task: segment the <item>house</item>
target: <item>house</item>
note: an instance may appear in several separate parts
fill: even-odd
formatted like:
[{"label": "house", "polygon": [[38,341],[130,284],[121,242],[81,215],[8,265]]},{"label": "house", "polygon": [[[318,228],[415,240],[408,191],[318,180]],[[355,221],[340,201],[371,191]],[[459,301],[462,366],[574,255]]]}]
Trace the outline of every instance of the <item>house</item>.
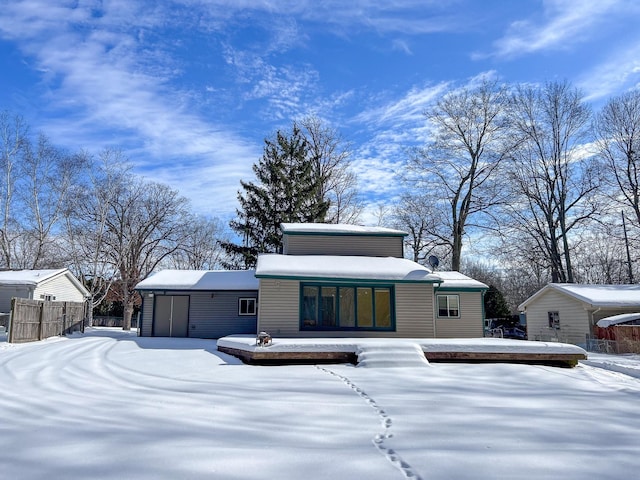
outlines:
[{"label": "house", "polygon": [[164,270],[153,275],[139,283],[136,288],[143,298],[140,331],[141,336],[217,338],[233,334],[256,333],[258,293],[258,283],[253,270],[245,271],[205,271],[183,270]]},{"label": "house", "polygon": [[526,314],[528,334],[529,340],[546,340],[551,338],[570,343],[583,344],[586,340],[586,335],[592,335],[594,326],[598,320],[614,315],[636,312],[640,309],[640,285],[592,285],[570,284],[548,284],[522,303],[518,308]]},{"label": "house", "polygon": [[258,331],[265,331],[277,336],[294,337],[374,337],[427,338],[483,337],[483,293],[488,289],[486,285],[456,272],[435,272],[403,257],[403,242],[406,232],[387,228],[346,225],[284,223],[282,227],[283,239],[283,254],[259,254],[255,275],[259,281]]},{"label": "house", "polygon": [[46,270],[14,270],[0,271],[0,312],[7,313],[11,311],[11,299],[15,297],[38,300],[57,301],[83,302],[91,296],[78,279],[67,269],[48,269]]},{"label": "house", "polygon": [[483,337],[483,295],[488,286],[456,272],[434,272],[419,264],[403,258],[403,242],[406,232],[386,228],[328,224],[282,224],[283,254],[260,254],[256,271],[192,271],[164,270],[139,283],[136,288],[143,296],[141,336],[184,336],[204,338],[218,338],[230,335],[265,331],[272,335],[288,337],[371,337],[424,338]]}]

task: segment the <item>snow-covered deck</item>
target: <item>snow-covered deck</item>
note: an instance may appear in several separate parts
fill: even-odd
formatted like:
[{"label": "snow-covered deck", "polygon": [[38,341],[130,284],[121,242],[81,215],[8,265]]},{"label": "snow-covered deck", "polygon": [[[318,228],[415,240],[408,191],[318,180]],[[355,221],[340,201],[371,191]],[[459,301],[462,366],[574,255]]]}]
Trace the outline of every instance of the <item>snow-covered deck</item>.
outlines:
[{"label": "snow-covered deck", "polygon": [[275,362],[280,363],[317,361],[357,363],[357,351],[362,347],[368,345],[380,346],[386,342],[395,345],[402,343],[419,345],[428,361],[508,362],[549,364],[556,365],[575,366],[579,360],[587,359],[586,351],[575,345],[551,342],[540,342],[493,338],[459,339],[391,339],[369,338],[281,338],[275,337],[269,346],[256,346],[256,337],[249,335],[233,335],[221,338],[217,342],[218,350],[238,357],[247,362],[264,363]]}]

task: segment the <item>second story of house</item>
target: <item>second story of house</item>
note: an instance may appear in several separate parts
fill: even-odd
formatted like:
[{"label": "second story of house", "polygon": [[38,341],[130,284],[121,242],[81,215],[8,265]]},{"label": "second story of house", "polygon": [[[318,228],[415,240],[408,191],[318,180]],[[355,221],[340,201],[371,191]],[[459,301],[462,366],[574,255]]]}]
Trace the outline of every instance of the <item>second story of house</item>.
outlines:
[{"label": "second story of house", "polygon": [[403,242],[407,232],[383,227],[369,227],[354,225],[314,223],[283,223],[281,227],[283,235],[283,255],[336,255],[403,258]]}]

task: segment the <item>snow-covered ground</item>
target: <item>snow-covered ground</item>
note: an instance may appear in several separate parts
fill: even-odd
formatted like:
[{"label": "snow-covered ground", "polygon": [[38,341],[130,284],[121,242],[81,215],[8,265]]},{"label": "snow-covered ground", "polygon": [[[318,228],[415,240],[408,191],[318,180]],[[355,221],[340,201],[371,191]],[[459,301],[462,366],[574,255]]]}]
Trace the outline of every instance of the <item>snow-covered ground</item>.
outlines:
[{"label": "snow-covered ground", "polygon": [[580,479],[636,479],[640,466],[640,356],[592,356],[574,369],[509,364],[438,364],[417,368],[357,368],[347,365],[261,367],[244,365],[233,357],[217,352],[214,340],[143,338],[114,329],[89,329],[86,334],[15,346],[0,341],[0,478],[31,479],[327,479]]}]

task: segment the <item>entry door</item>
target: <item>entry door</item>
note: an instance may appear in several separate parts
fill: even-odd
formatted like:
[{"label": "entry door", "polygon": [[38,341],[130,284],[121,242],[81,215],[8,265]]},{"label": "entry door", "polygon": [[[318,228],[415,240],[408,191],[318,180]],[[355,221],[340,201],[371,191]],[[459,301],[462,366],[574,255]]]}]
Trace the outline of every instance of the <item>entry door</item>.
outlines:
[{"label": "entry door", "polygon": [[154,336],[169,337],[188,337],[188,320],[189,296],[155,295],[155,302]]}]

